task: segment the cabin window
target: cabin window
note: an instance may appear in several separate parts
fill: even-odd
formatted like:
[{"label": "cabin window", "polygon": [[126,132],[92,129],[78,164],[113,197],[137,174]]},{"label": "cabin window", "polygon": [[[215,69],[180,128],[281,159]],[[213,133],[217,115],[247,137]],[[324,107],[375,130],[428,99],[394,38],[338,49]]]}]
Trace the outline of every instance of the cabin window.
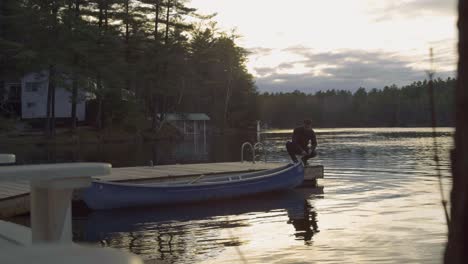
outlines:
[{"label": "cabin window", "polygon": [[34,102],[28,102],[27,104],[27,108],[34,108],[36,105],[36,103]]},{"label": "cabin window", "polygon": [[19,102],[21,97],[21,84],[11,83],[6,85],[6,95],[5,99],[11,102]]},{"label": "cabin window", "polygon": [[41,89],[42,83],[43,82],[27,82],[26,85],[26,92],[37,92]]}]

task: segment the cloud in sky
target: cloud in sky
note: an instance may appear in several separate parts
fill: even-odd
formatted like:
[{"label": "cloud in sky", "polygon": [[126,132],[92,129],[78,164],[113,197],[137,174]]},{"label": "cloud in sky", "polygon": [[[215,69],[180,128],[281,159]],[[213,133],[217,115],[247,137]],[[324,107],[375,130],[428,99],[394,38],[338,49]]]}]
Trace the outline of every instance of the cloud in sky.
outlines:
[{"label": "cloud in sky", "polygon": [[380,6],[370,5],[370,12],[376,14],[374,18],[378,21],[393,19],[400,17],[411,17],[425,15],[448,16],[456,16],[456,0],[410,0],[408,1],[376,1],[380,2]]},{"label": "cloud in sky", "polygon": [[[292,47],[282,50],[285,52],[292,52],[301,55],[303,59],[287,63],[282,63],[280,67],[270,67],[254,68],[257,74],[257,84],[261,92],[284,92],[298,90],[309,93],[314,93],[320,90],[339,89],[351,90],[354,91],[360,87],[371,88],[380,88],[392,84],[403,85],[426,78],[426,74],[424,70],[415,68],[411,66],[412,61],[407,58],[401,57],[397,54],[385,52],[356,50],[342,50],[330,52],[317,52],[311,49],[304,47]],[[281,72],[285,69],[293,69],[295,64],[300,64],[309,70],[303,73]],[[453,76],[453,72],[449,71],[438,72],[437,76],[445,78],[449,76]]]},{"label": "cloud in sky", "polygon": [[251,47],[253,48],[249,48],[248,51],[250,53],[262,56],[270,55],[273,50],[272,48],[260,47]]},{"label": "cloud in sky", "polygon": [[237,41],[251,52],[247,66],[254,75],[260,91],[290,91],[296,89],[311,92],[322,89],[355,89],[360,86],[381,88],[386,85],[397,84],[405,84],[425,78],[425,71],[429,66],[428,52],[430,47],[434,48],[435,67],[440,76],[454,76],[457,56],[456,49],[456,0],[311,0],[291,0],[287,2],[266,0],[218,0],[214,1],[192,0],[193,6],[203,13],[218,12],[219,27],[227,30],[235,27],[242,38]]}]

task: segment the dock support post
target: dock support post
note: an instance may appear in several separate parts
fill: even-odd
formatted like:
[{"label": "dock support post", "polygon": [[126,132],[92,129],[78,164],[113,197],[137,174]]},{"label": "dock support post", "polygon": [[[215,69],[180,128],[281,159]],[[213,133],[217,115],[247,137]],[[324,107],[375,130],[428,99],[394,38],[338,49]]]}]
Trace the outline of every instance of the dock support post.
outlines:
[{"label": "dock support post", "polygon": [[30,199],[31,215],[30,213],[31,227],[32,243],[36,244],[43,243],[72,243],[71,201],[73,189],[89,187],[92,182],[92,177],[97,176],[101,176],[110,174],[111,168],[111,164],[101,163],[64,163],[60,164],[23,165],[5,166],[0,167],[0,180],[5,181],[22,181],[26,180],[30,182]]},{"label": "dock support post", "polygon": [[203,120],[203,124],[204,140],[204,153],[205,155],[207,151],[206,150],[206,122],[207,121]]},{"label": "dock support post", "polygon": [[33,182],[31,185],[31,216],[32,238],[33,243],[55,242],[66,243],[72,243],[71,218],[71,201],[73,189],[57,189],[36,187]]},{"label": "dock support post", "polygon": [[30,215],[32,231],[32,243],[38,243],[51,242],[72,243],[72,230],[71,201],[74,188],[82,188],[90,186],[92,181],[90,177],[77,177],[75,178],[66,179],[34,180],[31,181],[31,197],[30,201],[31,207],[31,215]]}]

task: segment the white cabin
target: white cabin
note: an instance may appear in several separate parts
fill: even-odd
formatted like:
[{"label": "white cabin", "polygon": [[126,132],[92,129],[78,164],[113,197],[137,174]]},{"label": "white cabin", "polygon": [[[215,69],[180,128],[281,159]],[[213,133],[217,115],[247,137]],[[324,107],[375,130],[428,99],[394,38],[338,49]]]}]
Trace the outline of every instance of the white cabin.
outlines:
[{"label": "white cabin", "polygon": [[[21,80],[21,115],[22,119],[46,118],[47,110],[46,106],[47,104],[47,96],[49,81],[48,76],[48,72],[46,71],[39,73],[31,73],[24,76]],[[71,92],[64,88],[57,85],[55,93],[55,118],[71,118]],[[78,121],[85,121],[85,107],[86,103],[83,99],[83,92],[80,92],[78,98],[77,109],[76,107]]]}]

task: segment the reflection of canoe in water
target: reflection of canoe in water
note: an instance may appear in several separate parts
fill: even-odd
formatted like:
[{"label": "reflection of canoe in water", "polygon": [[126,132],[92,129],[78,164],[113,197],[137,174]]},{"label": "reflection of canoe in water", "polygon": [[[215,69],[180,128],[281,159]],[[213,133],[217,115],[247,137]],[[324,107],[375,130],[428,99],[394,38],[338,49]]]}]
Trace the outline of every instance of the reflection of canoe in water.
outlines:
[{"label": "reflection of canoe in water", "polygon": [[[290,220],[301,219],[310,211],[310,206],[307,206],[306,200],[314,190],[310,188],[310,192],[305,193],[297,190],[290,190],[259,195],[248,197],[224,200],[223,202],[206,202],[187,205],[150,207],[129,209],[97,211],[91,212],[86,218],[82,236],[85,241],[98,241],[115,233],[132,232],[143,230],[154,229],[164,223],[176,223],[177,227],[183,222],[189,223],[196,220],[213,219],[226,216],[239,215],[262,212],[268,212],[276,210],[286,210]],[[213,224],[216,223],[220,225],[226,224],[225,221],[214,221]],[[234,225],[235,221],[230,224]]]},{"label": "reflection of canoe in water", "polygon": [[291,189],[301,184],[304,178],[304,169],[301,163],[287,165],[276,169],[252,173],[221,175],[213,177],[201,177],[192,181],[161,184],[151,184],[145,183],[141,184],[131,183],[93,182],[92,186],[83,191],[83,199],[89,208],[93,210],[155,205],[189,203],[211,200],[225,199],[281,190]]}]

